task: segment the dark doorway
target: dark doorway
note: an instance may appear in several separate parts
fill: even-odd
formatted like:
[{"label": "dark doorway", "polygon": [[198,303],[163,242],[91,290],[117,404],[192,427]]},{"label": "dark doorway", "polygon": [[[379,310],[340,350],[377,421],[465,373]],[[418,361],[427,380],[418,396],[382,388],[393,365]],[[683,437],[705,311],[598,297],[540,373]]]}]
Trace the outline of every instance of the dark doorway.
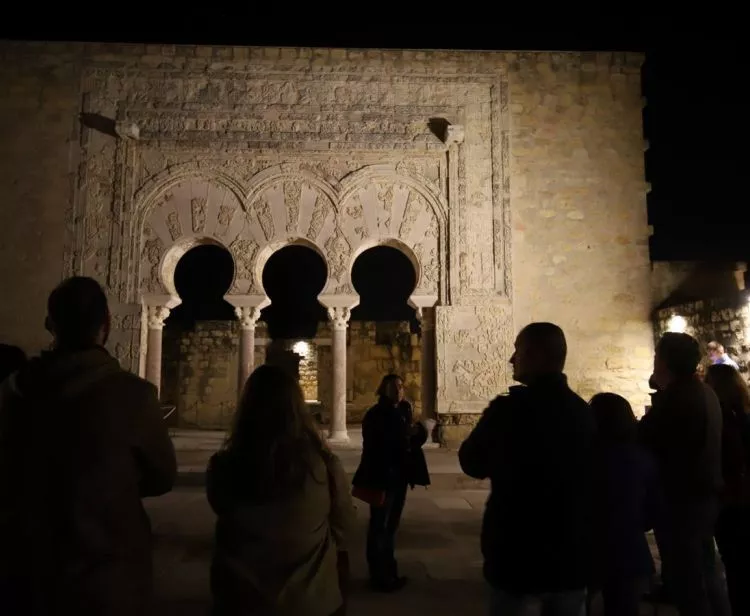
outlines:
[{"label": "dark doorway", "polygon": [[412,331],[417,331],[418,327],[415,311],[407,302],[416,285],[416,274],[413,264],[403,252],[390,246],[377,246],[362,253],[355,261],[352,271],[352,281],[355,289],[360,296],[360,303],[352,312],[352,320],[365,321],[410,321]]},{"label": "dark doorway", "polygon": [[314,249],[300,245],[291,245],[280,249],[271,256],[263,270],[263,286],[272,303],[262,311],[261,318],[267,324],[269,336],[273,339],[314,338],[319,322],[328,320],[325,308],[318,302],[317,297],[323,289],[327,276],[327,267],[322,257]]},{"label": "dark doorway", "polygon": [[233,258],[225,248],[214,245],[200,245],[188,251],[178,262],[174,277],[176,290],[183,303],[173,309],[168,320],[170,324],[179,325],[182,329],[191,328],[196,321],[215,320],[234,320],[234,308],[222,298],[230,288],[234,274]]}]

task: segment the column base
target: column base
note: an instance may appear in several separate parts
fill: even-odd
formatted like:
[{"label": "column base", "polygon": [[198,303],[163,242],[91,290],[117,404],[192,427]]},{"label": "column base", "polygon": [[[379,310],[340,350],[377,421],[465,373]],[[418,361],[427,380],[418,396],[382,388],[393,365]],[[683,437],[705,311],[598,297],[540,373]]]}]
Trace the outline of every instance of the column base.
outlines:
[{"label": "column base", "polygon": [[333,431],[330,431],[326,441],[331,444],[349,444],[350,440],[347,430],[337,430]]}]

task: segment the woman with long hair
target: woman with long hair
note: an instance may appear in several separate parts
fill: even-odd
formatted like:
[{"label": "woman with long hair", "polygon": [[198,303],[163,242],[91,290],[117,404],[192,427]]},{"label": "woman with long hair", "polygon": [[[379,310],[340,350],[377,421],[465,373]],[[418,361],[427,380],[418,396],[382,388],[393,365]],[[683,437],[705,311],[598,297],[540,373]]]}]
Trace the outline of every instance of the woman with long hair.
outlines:
[{"label": "woman with long hair", "polygon": [[741,374],[730,364],[713,364],[706,369],[705,381],[715,392],[721,405],[723,418],[722,441],[722,468],[724,483],[721,507],[715,529],[715,538],[724,565],[728,592],[733,614],[750,614],[750,589],[747,584],[750,579],[750,498],[748,487],[750,483],[750,392]]},{"label": "woman with long hair", "polygon": [[207,497],[217,516],[214,555],[211,570],[211,584],[215,615],[261,615],[329,616],[342,613],[344,600],[339,579],[339,559],[344,557],[348,536],[355,516],[346,476],[340,463],[324,444],[305,403],[301,388],[295,379],[281,368],[265,365],[254,370],[246,383],[231,432],[222,450],[210,459],[207,474]]},{"label": "woman with long hair", "polygon": [[400,590],[406,584],[406,577],[399,576],[395,553],[395,536],[399,526],[408,486],[429,485],[430,481],[424,454],[421,448],[428,436],[426,427],[420,423],[415,423],[411,405],[405,400],[403,379],[394,373],[383,378],[377,391],[378,403],[367,411],[362,424],[363,446],[361,461],[353,479],[354,494],[370,504],[370,519],[367,538],[367,558],[372,589],[381,592],[392,592]]},{"label": "woman with long hair", "polygon": [[601,393],[594,396],[590,402],[596,423],[598,436],[594,499],[594,559],[592,587],[602,591],[605,616],[638,616],[640,600],[655,570],[645,533],[653,527],[661,509],[661,498],[655,459],[637,443],[637,420],[627,399],[613,393]]}]

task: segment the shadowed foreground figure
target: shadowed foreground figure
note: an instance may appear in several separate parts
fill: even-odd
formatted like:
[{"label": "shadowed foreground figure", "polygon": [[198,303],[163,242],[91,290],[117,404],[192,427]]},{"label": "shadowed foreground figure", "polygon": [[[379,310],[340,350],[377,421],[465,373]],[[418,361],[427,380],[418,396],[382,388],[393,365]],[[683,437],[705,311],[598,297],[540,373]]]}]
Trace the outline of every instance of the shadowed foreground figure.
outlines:
[{"label": "shadowed foreground figure", "polygon": [[176,458],[153,385],[122,369],[103,347],[109,333],[109,315],[106,297],[99,284],[90,278],[76,277],[66,280],[49,295],[47,327],[54,337],[53,350],[43,353],[6,381],[0,391],[0,612],[4,616],[139,616],[148,612],[152,583],[152,540],[149,521],[141,503],[142,497],[161,495],[171,489],[176,476]]},{"label": "shadowed foreground figure", "polygon": [[4,344],[0,344],[0,384],[12,374],[20,369],[25,365],[27,358],[23,350],[15,346]]},{"label": "shadowed foreground figure", "polygon": [[491,480],[491,493],[487,503],[482,532],[485,577],[493,590],[491,612],[493,616],[521,616],[533,605],[541,605],[542,613],[558,616],[579,616],[583,610],[589,573],[591,527],[592,467],[595,425],[590,406],[569,388],[563,371],[567,350],[564,334],[558,326],[550,323],[531,323],[519,333],[510,362],[513,366],[513,378],[524,385],[511,387],[508,394],[499,396],[493,401],[459,451],[459,461],[464,472],[474,478]]},{"label": "shadowed foreground figure", "polygon": [[655,529],[662,562],[662,576],[667,591],[673,600],[681,616],[728,616],[730,612],[724,581],[717,568],[713,535],[719,507],[719,496],[722,489],[722,412],[716,394],[697,377],[696,368],[701,359],[700,347],[695,339],[683,333],[665,333],[656,346],[652,381],[659,391],[652,396],[653,408],[639,421],[639,435],[642,443],[656,458],[665,499],[664,517]]},{"label": "shadowed foreground figure", "polygon": [[231,434],[224,448],[211,458],[207,473],[207,497],[217,517],[214,555],[211,570],[211,586],[214,602],[214,616],[337,616],[344,613],[348,562],[347,543],[355,517],[345,473],[337,457],[326,448],[313,421],[298,383],[283,367],[265,365],[256,369],[247,381]]}]

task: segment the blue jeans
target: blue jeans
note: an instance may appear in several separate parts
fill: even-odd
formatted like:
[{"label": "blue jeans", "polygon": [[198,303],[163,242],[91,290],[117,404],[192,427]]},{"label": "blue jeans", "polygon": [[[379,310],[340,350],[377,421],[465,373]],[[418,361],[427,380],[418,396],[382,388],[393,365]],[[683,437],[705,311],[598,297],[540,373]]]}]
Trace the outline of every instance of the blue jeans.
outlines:
[{"label": "blue jeans", "polygon": [[524,595],[518,596],[493,588],[491,597],[490,616],[582,616],[585,612],[585,601],[586,593],[585,589],[562,592],[553,592],[536,595]]}]

